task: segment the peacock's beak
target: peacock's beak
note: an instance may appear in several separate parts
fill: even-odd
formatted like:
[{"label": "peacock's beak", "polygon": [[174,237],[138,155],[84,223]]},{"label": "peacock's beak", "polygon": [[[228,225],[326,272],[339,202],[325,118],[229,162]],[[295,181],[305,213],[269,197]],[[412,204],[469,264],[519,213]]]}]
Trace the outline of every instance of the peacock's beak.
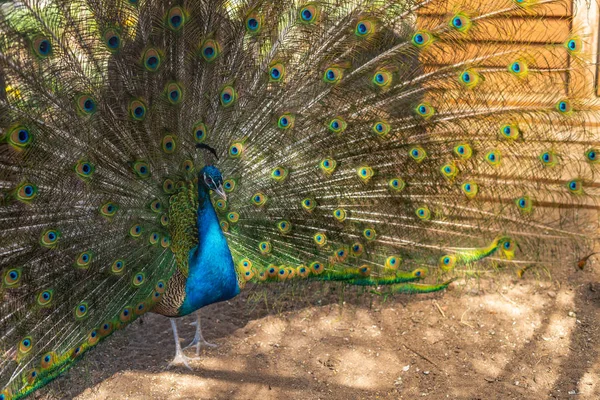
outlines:
[{"label": "peacock's beak", "polygon": [[222,185],[219,185],[215,190],[214,188],[214,192],[223,199],[226,200],[227,200],[227,196],[226,193],[225,193]]}]

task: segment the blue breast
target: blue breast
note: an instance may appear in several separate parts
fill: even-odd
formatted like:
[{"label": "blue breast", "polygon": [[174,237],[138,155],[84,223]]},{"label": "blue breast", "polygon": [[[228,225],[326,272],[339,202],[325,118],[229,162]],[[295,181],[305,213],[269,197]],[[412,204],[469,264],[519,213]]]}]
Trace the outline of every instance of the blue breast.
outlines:
[{"label": "blue breast", "polygon": [[233,261],[227,242],[221,230],[217,216],[212,204],[208,198],[208,194],[201,187],[199,194],[201,207],[198,212],[198,229],[199,241],[198,246],[190,251],[189,260],[189,273],[185,290],[186,296],[182,305],[179,310],[179,315],[186,315],[210,304],[230,299],[236,296],[240,291]]}]

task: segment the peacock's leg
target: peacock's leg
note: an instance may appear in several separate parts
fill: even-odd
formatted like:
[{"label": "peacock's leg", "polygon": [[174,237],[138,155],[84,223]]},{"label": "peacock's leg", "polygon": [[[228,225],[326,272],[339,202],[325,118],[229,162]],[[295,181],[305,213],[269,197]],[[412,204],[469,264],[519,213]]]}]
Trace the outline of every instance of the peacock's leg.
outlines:
[{"label": "peacock's leg", "polygon": [[184,355],[182,350],[177,329],[177,324],[175,319],[170,319],[171,324],[174,336],[176,349],[176,353],[174,359],[169,363],[168,367],[177,366],[184,366],[191,370],[192,369],[187,362],[191,359]]},{"label": "peacock's leg", "polygon": [[196,349],[196,355],[199,356],[201,346],[204,346],[214,348],[218,345],[207,342],[204,338],[201,331],[201,320],[200,309],[196,313],[197,317],[197,321],[191,324],[196,324],[196,332],[195,336],[193,340],[186,348],[186,349],[195,345]]}]

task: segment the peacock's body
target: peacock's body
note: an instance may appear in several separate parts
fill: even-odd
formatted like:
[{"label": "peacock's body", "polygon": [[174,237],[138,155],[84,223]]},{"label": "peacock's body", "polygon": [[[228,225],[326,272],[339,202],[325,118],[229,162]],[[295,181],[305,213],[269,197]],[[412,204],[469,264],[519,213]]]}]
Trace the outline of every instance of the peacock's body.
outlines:
[{"label": "peacock's body", "polygon": [[[101,340],[150,310],[173,318],[188,314],[206,305],[234,297],[247,284],[310,279],[343,281],[391,292],[428,292],[444,289],[457,271],[513,266],[519,269],[547,267],[589,255],[596,239],[600,139],[589,56],[593,34],[568,0],[328,0],[312,1],[212,0],[166,1],[144,0],[24,0],[0,2],[0,387],[0,400],[21,398],[56,377]],[[428,271],[432,282],[418,284]]]}]

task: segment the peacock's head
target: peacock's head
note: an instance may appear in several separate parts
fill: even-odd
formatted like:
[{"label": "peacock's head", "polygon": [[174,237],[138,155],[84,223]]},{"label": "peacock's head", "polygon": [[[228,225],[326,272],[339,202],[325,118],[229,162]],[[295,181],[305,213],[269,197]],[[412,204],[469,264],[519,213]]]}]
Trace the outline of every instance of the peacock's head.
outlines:
[{"label": "peacock's head", "polygon": [[226,200],[226,195],[223,188],[223,180],[222,175],[218,168],[212,165],[207,165],[200,171],[200,175],[201,181],[209,190],[213,190],[214,192],[225,200]]}]

